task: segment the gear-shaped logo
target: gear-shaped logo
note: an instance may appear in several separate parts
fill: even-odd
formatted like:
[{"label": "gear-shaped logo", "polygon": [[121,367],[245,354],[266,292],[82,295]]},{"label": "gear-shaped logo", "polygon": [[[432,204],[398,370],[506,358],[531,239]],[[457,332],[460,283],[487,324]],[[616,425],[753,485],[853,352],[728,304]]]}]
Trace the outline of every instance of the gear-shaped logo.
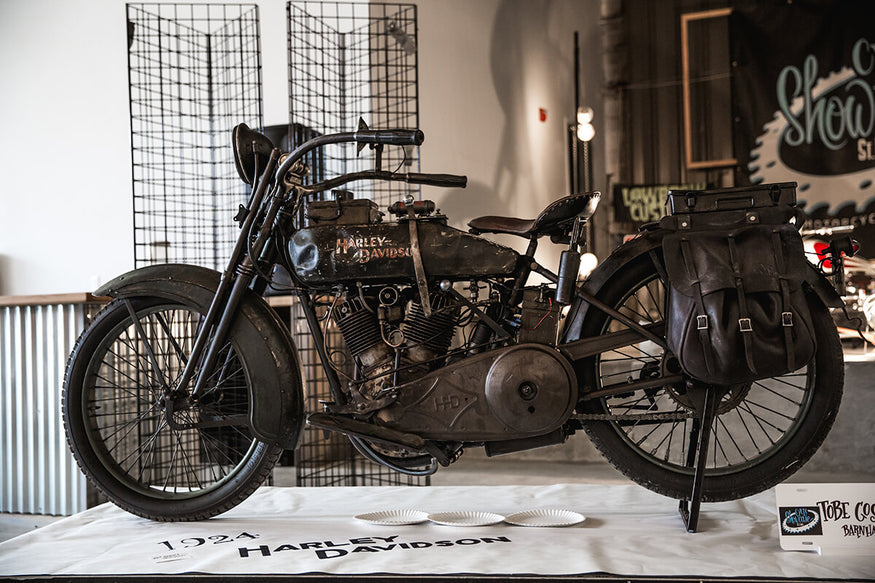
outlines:
[{"label": "gear-shaped logo", "polygon": [[[797,182],[801,200],[805,200],[805,192],[813,193],[818,199],[825,193],[830,193],[836,191],[836,180],[840,179],[847,189],[853,189],[855,194],[870,188],[875,182],[875,168],[870,167],[854,172],[837,175],[820,175],[806,173],[790,167],[781,159],[780,152],[790,126],[786,116],[776,111],[772,120],[763,126],[763,132],[755,141],[756,146],[751,150],[748,168],[751,183],[755,184],[791,181]],[[826,96],[857,78],[855,70],[845,67],[837,72],[833,72],[817,81],[811,89],[810,99],[814,100]],[[787,110],[795,119],[801,116],[806,106],[804,98],[801,96],[794,98]],[[853,200],[862,200],[862,197],[854,196]]]},{"label": "gear-shaped logo", "polygon": [[781,519],[780,525],[782,534],[787,535],[822,535],[822,526],[819,511],[816,507],[780,507],[779,511]]}]

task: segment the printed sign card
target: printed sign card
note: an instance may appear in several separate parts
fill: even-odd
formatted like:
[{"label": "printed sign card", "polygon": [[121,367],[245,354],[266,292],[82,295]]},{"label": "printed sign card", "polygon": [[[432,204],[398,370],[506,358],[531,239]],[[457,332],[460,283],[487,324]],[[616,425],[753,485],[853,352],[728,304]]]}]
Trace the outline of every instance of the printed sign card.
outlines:
[{"label": "printed sign card", "polygon": [[841,553],[864,554],[875,557],[875,483],[851,483],[839,484],[823,483],[819,484],[781,484],[775,487],[778,515],[780,544],[783,550],[804,550],[827,554]]}]

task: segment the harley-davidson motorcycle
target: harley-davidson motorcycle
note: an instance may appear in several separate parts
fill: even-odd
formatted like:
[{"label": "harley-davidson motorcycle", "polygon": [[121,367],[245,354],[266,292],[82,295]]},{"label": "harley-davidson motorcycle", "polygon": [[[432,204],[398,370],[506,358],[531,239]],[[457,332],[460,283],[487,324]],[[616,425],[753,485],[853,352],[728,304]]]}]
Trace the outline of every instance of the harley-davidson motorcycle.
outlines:
[{"label": "harley-davidson motorcycle", "polygon": [[[406,199],[382,209],[339,188],[355,181],[394,181],[442,187],[465,187],[465,176],[387,171],[382,168],[383,147],[421,145],[421,130],[368,130],[318,136],[283,155],[265,136],[241,124],[233,132],[236,167],[252,192],[235,217],[241,231],[224,273],[183,264],[154,265],[122,274],[93,293],[113,298],[81,335],[71,355],[65,379],[63,415],[70,445],[82,470],[111,501],[134,514],[158,520],[200,520],[225,512],[249,496],[269,475],[284,449],[294,449],[305,425],[345,434],[364,457],[404,473],[426,475],[457,460],[466,448],[483,446],[488,456],[559,444],[582,429],[613,466],[641,485],[679,501],[720,501],[749,496],[784,480],[810,458],[828,432],[840,403],[843,379],[841,348],[827,305],[835,293],[826,277],[811,267],[805,288],[818,347],[804,367],[782,376],[716,388],[688,376],[666,343],[666,282],[661,228],[652,224],[618,248],[581,282],[578,275],[585,223],[597,208],[599,193],[576,194],[555,200],[533,219],[484,215],[469,222],[468,232],[451,227],[432,201]],[[279,289],[296,296],[331,390],[320,411],[305,411],[299,357],[288,326],[263,298]],[[308,174],[308,157],[326,145],[348,142],[373,150],[375,168],[317,180]],[[555,272],[535,260],[536,247],[546,240],[564,247]],[[523,253],[484,238],[492,234],[515,235],[528,243]]]}]

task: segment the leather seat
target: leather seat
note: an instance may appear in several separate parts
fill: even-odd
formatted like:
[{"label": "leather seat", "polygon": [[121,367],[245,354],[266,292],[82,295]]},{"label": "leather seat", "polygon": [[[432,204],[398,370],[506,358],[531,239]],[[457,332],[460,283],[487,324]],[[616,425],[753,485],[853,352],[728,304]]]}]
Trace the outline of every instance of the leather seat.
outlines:
[{"label": "leather seat", "polygon": [[471,232],[475,234],[486,233],[504,233],[527,237],[537,237],[547,235],[562,235],[569,227],[572,220],[579,215],[585,222],[595,212],[600,198],[600,192],[573,194],[550,203],[535,219],[528,220],[510,217],[494,216],[485,216],[473,219],[468,224]]}]

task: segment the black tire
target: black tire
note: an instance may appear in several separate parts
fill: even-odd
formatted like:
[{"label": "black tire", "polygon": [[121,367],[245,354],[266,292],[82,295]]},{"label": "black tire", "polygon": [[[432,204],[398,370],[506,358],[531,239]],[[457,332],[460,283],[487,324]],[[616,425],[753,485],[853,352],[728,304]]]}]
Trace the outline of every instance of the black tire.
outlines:
[{"label": "black tire", "polygon": [[[823,442],[836,416],[841,398],[844,373],[842,352],[837,332],[827,309],[813,293],[808,296],[817,342],[816,355],[808,365],[793,373],[734,388],[721,400],[712,430],[703,489],[703,501],[713,502],[742,498],[763,491],[786,479],[803,465]],[[692,415],[680,392],[669,386],[579,402],[578,411],[583,414],[649,415],[653,413],[686,415],[690,418],[667,420],[585,420],[584,429],[600,452],[627,477],[655,492],[678,499],[689,499],[693,472],[688,460],[690,432],[693,426]],[[648,253],[624,264],[596,294],[603,301],[643,324],[663,320],[666,292]],[[666,368],[678,370],[655,343],[648,341],[590,358],[578,369],[582,390],[598,390],[607,385],[664,373]],[[582,338],[626,328],[602,312],[591,308],[582,327]]]},{"label": "black tire", "polygon": [[[203,316],[197,307],[165,299],[147,297],[112,301],[79,338],[67,366],[64,390],[63,415],[68,441],[79,466],[100,491],[121,508],[140,516],[161,521],[188,521],[205,519],[229,510],[250,495],[270,473],[283,449],[266,443],[253,438],[247,423],[250,405],[249,390],[250,358],[245,347],[231,337],[221,351],[219,363],[207,382],[207,389],[197,404],[186,408],[182,402],[172,417],[177,428],[171,427],[162,403],[163,385],[173,386],[180,375]],[[201,428],[179,426],[204,417],[214,419],[232,415],[239,421],[235,424]],[[139,332],[129,312],[128,300],[139,322]],[[144,335],[155,359],[149,354]]]}]

